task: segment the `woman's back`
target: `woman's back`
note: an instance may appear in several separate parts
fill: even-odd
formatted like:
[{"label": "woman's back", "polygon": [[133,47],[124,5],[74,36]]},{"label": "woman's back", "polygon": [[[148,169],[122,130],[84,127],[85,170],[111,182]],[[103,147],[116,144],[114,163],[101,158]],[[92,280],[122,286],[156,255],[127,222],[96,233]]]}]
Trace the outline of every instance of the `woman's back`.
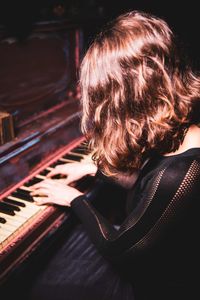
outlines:
[{"label": "woman's back", "polygon": [[[165,156],[158,155],[151,159],[146,165],[140,175],[133,191],[132,198],[129,199],[129,220],[127,228],[133,226],[137,232],[137,240],[131,249],[125,253],[127,264],[125,270],[129,269],[129,278],[132,278],[136,286],[140,286],[142,292],[147,293],[147,299],[180,299],[188,299],[195,294],[198,284],[196,274],[199,266],[198,262],[199,250],[198,242],[199,226],[200,224],[198,215],[200,187],[200,148],[191,148],[177,155]],[[159,294],[154,294],[154,298],[150,298],[150,290]],[[132,238],[134,233],[132,229]]]}]

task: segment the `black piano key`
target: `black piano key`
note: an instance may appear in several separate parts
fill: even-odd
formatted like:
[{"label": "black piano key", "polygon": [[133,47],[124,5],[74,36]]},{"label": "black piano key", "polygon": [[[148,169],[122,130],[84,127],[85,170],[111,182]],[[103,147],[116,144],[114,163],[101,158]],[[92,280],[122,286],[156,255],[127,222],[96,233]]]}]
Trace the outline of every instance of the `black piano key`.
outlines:
[{"label": "black piano key", "polygon": [[17,192],[18,192],[24,195],[30,195],[30,191],[22,189],[23,188],[18,188],[14,191]]},{"label": "black piano key", "polygon": [[71,148],[73,149],[69,151],[73,151],[75,149],[85,149],[87,148],[83,145],[79,145],[73,148]]},{"label": "black piano key", "polygon": [[21,207],[25,207],[26,206],[25,203],[19,201],[6,198],[6,199],[3,200],[4,202],[15,205]]},{"label": "black piano key", "polygon": [[77,147],[75,148],[70,151],[78,154],[87,155],[89,152],[90,151],[86,149],[81,147]]},{"label": "black piano key", "polygon": [[7,203],[3,201],[4,202],[1,202],[0,206],[1,205],[8,208],[9,209],[13,210],[14,211],[18,211],[22,210],[18,207],[12,204]]},{"label": "black piano key", "polygon": [[45,176],[51,171],[45,169],[39,173],[40,175]]},{"label": "black piano key", "polygon": [[55,168],[57,165],[61,165],[67,163],[59,160],[55,162],[50,165],[51,168]]},{"label": "black piano key", "polygon": [[21,192],[19,189],[15,191],[10,195],[19,199],[20,199],[30,202],[34,202],[34,200],[32,196],[31,197],[30,193],[25,193]]},{"label": "black piano key", "polygon": [[33,178],[24,184],[24,185],[28,187],[33,185],[42,181],[44,179],[33,177],[35,178]]},{"label": "black piano key", "polygon": [[5,219],[1,217],[0,218],[0,223],[5,224],[6,223],[6,219]]},{"label": "black piano key", "polygon": [[75,161],[82,161],[80,160],[84,157],[74,155],[72,154],[67,154],[63,156],[63,158]]},{"label": "black piano key", "polygon": [[[61,174],[57,174],[53,176],[52,175],[51,179],[62,179],[63,177],[67,177]],[[65,164],[65,162],[64,162],[59,161],[54,163],[50,166],[53,168],[55,168],[56,164],[57,165]],[[46,170],[45,170],[41,172],[40,175],[46,176],[50,171]],[[47,172],[44,172],[45,171]]]},{"label": "black piano key", "polygon": [[4,213],[5,214],[14,216],[15,214],[14,210],[10,208],[4,203],[0,202],[0,212]]},{"label": "black piano key", "polygon": [[65,176],[64,176],[61,174],[57,174],[53,176],[50,178],[55,179],[62,179],[67,177]]}]

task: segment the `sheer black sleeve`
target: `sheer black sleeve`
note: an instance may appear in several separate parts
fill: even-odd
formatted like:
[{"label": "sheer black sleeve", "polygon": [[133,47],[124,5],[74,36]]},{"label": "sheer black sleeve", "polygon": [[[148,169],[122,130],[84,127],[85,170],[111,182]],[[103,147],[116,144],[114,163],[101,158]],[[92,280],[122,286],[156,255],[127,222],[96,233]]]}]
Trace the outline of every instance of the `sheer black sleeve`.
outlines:
[{"label": "sheer black sleeve", "polygon": [[121,225],[118,230],[106,220],[87,200],[86,196],[82,196],[78,197],[72,201],[71,206],[73,210],[81,220],[85,227],[93,242],[102,254],[111,259],[122,257],[128,253],[133,256],[139,252],[144,251],[156,243],[165,233],[169,228],[173,228],[180,218],[184,218],[189,212],[188,208],[194,205],[194,198],[200,191],[200,160],[189,157],[185,157],[172,161],[167,165],[163,165],[163,167],[155,171],[145,186],[138,203],[134,210],[130,213]]}]

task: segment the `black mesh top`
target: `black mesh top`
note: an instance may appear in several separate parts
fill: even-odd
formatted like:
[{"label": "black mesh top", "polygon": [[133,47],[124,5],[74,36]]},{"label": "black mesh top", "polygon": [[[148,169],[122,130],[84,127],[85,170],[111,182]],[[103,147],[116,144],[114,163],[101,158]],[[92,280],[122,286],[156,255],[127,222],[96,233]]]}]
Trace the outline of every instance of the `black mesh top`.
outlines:
[{"label": "black mesh top", "polygon": [[105,257],[125,271],[129,278],[134,280],[139,278],[151,282],[159,282],[170,285],[188,284],[190,280],[193,283],[199,277],[194,275],[195,270],[199,271],[198,256],[200,255],[198,246],[199,240],[199,223],[200,179],[200,148],[192,148],[180,154],[169,156],[163,156],[159,155],[150,159],[142,170],[133,189],[127,215],[118,230],[95,209],[85,196],[79,196],[71,203],[71,207],[81,220],[93,242],[99,250]]}]

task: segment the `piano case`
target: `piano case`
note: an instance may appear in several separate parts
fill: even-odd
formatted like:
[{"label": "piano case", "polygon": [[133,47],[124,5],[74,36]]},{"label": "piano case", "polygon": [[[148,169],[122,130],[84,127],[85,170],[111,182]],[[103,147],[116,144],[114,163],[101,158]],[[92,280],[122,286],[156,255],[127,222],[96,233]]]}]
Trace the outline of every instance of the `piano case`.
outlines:
[{"label": "piano case", "polygon": [[[41,245],[46,245],[48,239],[51,245],[56,238],[56,231],[59,237],[62,232],[61,228],[69,228],[73,221],[67,209],[52,206],[30,212],[34,203],[27,202],[26,195],[20,192],[22,186],[34,179],[50,165],[57,162],[62,156],[81,143],[83,139],[80,130],[80,119],[81,115],[79,101],[79,94],[77,84],[77,74],[83,47],[83,33],[79,25],[63,19],[59,20],[51,20],[34,23],[31,32],[25,39],[21,40],[14,36],[8,36],[5,26],[0,26],[0,76],[1,80],[0,93],[0,110],[10,116],[13,122],[13,130],[11,138],[2,140],[0,148],[0,271],[0,292],[1,298],[5,291],[8,298],[11,282],[15,279],[24,267],[31,262],[31,257],[38,253]],[[54,239],[49,238],[53,235]]]}]

